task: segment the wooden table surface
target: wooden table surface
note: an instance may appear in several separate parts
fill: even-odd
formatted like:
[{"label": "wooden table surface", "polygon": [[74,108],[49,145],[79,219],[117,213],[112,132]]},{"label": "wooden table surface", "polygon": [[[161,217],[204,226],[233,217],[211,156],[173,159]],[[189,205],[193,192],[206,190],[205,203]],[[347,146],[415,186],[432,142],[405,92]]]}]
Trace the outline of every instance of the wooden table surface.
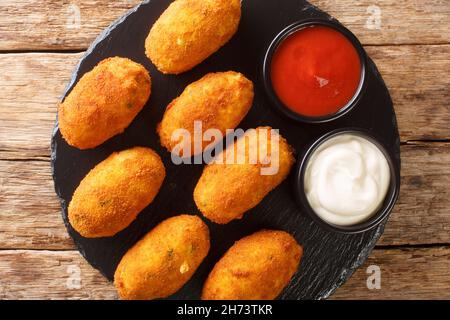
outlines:
[{"label": "wooden table surface", "polygon": [[[0,0],[0,285],[0,299],[93,299],[116,298],[114,287],[96,271],[88,265],[76,250],[63,225],[58,200],[54,192],[50,166],[50,138],[56,114],[56,105],[76,64],[95,37],[107,26],[136,4],[139,0]],[[401,139],[402,173],[401,195],[380,241],[368,260],[332,297],[336,299],[386,299],[435,298],[450,299],[450,0],[314,0],[314,4],[338,18],[356,34],[378,66],[392,95],[398,120]],[[368,289],[367,279],[378,266],[381,273],[381,289]]]}]

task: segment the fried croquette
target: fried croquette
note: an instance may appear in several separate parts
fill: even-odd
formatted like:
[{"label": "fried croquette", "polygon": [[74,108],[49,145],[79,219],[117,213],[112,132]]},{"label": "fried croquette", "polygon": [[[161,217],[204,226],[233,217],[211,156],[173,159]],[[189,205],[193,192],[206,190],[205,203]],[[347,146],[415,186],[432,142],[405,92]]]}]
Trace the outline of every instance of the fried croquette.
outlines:
[{"label": "fried croquette", "polygon": [[136,147],[113,154],[93,168],[81,182],[74,194],[68,209],[68,215],[70,223],[77,232],[84,237],[91,238],[107,237],[112,236],[124,229],[136,218],[139,213],[153,201],[161,186],[165,177],[165,168],[159,156],[151,149],[140,147]]},{"label": "fried croquette", "polygon": [[181,215],[166,220],[158,225],[124,255],[115,272],[114,283],[118,291],[120,298],[130,300],[147,300],[168,297],[176,292],[190,279],[206,256],[210,247],[209,230],[205,223],[197,216]]},{"label": "fried croquette", "polygon": [[283,137],[269,127],[260,127],[256,129],[249,129],[243,136],[217,156],[217,160],[206,166],[194,190],[194,199],[197,206],[204,216],[216,223],[225,224],[233,220],[242,218],[243,214],[260,203],[266,195],[280,184],[288,175],[294,162],[292,149]]},{"label": "fried croquette", "polygon": [[94,69],[83,76],[58,108],[58,114],[59,128],[62,135],[69,145],[82,149],[88,149],[96,147],[114,136],[123,132],[131,123],[136,116],[142,109],[148,100],[151,92],[151,79],[149,74],[143,66],[126,58],[114,57],[103,60]]},{"label": "fried croquette", "polygon": [[195,150],[194,131],[194,121],[201,121],[202,130],[217,129],[221,132],[222,136],[226,134],[226,129],[234,129],[242,120],[245,117],[252,105],[254,96],[253,83],[240,73],[229,71],[230,72],[214,73],[208,74],[199,80],[187,86],[183,93],[169,104],[162,120],[157,129],[161,143],[168,151],[173,151],[175,146],[180,143],[179,139],[173,139],[173,134],[179,129],[186,129],[189,133],[190,141],[181,141],[181,146],[185,143],[189,144],[188,148],[181,148],[184,150],[191,150],[190,154],[181,154],[177,152],[180,156],[186,157],[202,153],[210,142],[202,141],[201,150]]},{"label": "fried croquette", "polygon": [[146,55],[161,72],[168,74],[178,74],[190,70],[214,53],[232,38],[237,31],[241,15],[241,0],[176,0],[167,8],[153,26],[150,31],[145,43]]},{"label": "fried croquette", "polygon": [[288,284],[290,280],[297,270],[303,253],[303,249],[292,236],[285,232],[281,231],[263,230],[246,237],[236,242],[217,263],[208,277],[204,285],[202,295],[202,300],[270,300],[275,299]]}]

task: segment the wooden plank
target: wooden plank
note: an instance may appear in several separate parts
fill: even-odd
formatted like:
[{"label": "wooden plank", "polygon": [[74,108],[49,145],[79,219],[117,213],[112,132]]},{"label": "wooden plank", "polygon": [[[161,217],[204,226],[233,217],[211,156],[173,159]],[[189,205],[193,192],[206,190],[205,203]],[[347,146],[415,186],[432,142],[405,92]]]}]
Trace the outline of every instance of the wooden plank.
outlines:
[{"label": "wooden plank", "polygon": [[0,280],[0,299],[116,299],[117,297],[114,286],[105,279],[99,272],[94,269],[75,251],[41,251],[5,250],[0,252],[0,273],[2,276]]},{"label": "wooden plank", "polygon": [[429,139],[450,139],[450,77],[444,75],[450,74],[450,44],[441,46],[405,46],[371,47],[367,48],[368,53],[375,61],[388,87],[392,97],[398,120],[400,134],[402,140]]},{"label": "wooden plank", "polygon": [[[387,225],[385,232],[378,245],[390,245],[450,243],[450,191],[448,187],[450,183],[450,144],[426,144],[405,145],[401,147],[403,161],[402,184],[400,198]],[[15,161],[5,160],[0,162],[0,249],[70,249],[74,247],[65,230],[60,214],[59,203],[54,193],[49,161]]]},{"label": "wooden plank", "polygon": [[[3,115],[0,120],[0,150],[15,152],[18,158],[24,155],[41,156],[50,154],[50,140],[56,116],[56,106],[64,89],[69,81],[72,71],[83,54],[70,54],[31,53],[27,54],[8,54],[0,55],[0,111]],[[20,151],[21,155],[16,153]]]},{"label": "wooden plank", "polygon": [[[85,50],[100,32],[128,10],[141,1],[138,0],[118,0],[114,1],[100,0],[73,0],[69,1],[53,0],[1,0],[0,5],[0,50]],[[416,43],[427,44],[450,43],[450,8],[447,1],[443,0],[416,1],[412,0],[400,0],[394,2],[390,0],[364,0],[360,1],[346,0],[311,0],[313,4],[328,12],[340,20],[358,36],[364,44],[397,44]]]},{"label": "wooden plank", "polygon": [[121,16],[128,10],[138,4],[141,0],[117,0],[113,1],[105,0],[32,0],[1,0],[0,6],[0,50],[85,50],[90,44],[101,32],[105,28]]},{"label": "wooden plank", "polygon": [[[2,115],[0,122],[0,150],[14,152],[16,157],[32,157],[48,155],[50,151],[49,142],[56,114],[56,106],[64,89],[68,82],[72,71],[82,54],[28,53],[30,54],[0,54],[0,111]],[[421,139],[450,139],[449,123],[450,119],[450,78],[443,75],[450,74],[450,45],[435,45],[431,46],[404,46],[370,47],[369,52],[377,63],[392,94],[398,119],[402,141]]]},{"label": "wooden plank", "polygon": [[[5,250],[0,253],[0,299],[117,299],[114,287],[85,261],[76,251],[40,251],[18,250]],[[367,262],[352,277],[345,285],[337,290],[331,299],[450,299],[450,248],[438,247],[440,248],[413,249],[374,250]],[[368,290],[367,285],[367,268],[372,265],[378,266],[381,271],[381,289]]]},{"label": "wooden plank", "polygon": [[437,143],[431,144],[417,143],[412,145],[401,146],[402,168],[402,180],[399,200],[390,218],[383,235],[378,245],[389,245],[450,243],[450,144]]},{"label": "wooden plank", "polygon": [[65,228],[61,215],[60,205],[54,190],[51,174],[50,162],[46,161],[0,161],[0,248],[7,249],[27,248],[32,249],[73,249],[74,245]]},{"label": "wooden plank", "polygon": [[[450,299],[450,249],[447,247],[436,247],[438,248],[387,250],[375,250],[363,266],[357,270],[350,280],[341,287],[336,292],[331,298],[336,299],[444,299],[442,300]],[[374,274],[372,269],[367,270],[369,266],[379,266],[381,273],[381,288],[369,290],[367,286],[367,281],[369,276]]]},{"label": "wooden plank", "polygon": [[338,19],[358,36],[361,42],[366,45],[393,44],[419,44],[450,43],[450,37],[448,33],[450,26],[450,7],[447,0],[418,1],[416,0],[399,0],[395,1],[389,0],[361,0],[357,1],[349,0],[311,0],[309,1]]}]

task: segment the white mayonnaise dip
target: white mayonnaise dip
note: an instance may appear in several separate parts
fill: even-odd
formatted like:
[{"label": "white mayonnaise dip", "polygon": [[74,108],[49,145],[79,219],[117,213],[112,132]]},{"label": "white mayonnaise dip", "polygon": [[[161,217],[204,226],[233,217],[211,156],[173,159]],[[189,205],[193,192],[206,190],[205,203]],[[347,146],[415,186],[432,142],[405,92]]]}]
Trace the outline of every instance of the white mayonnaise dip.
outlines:
[{"label": "white mayonnaise dip", "polygon": [[305,192],[309,203],[312,208],[320,218],[329,223],[340,226],[348,226],[363,222],[375,214],[382,204],[389,188],[390,178],[390,168],[384,155],[374,143],[358,135],[347,133],[343,133],[327,140],[320,145],[309,158],[306,169],[304,179]]}]

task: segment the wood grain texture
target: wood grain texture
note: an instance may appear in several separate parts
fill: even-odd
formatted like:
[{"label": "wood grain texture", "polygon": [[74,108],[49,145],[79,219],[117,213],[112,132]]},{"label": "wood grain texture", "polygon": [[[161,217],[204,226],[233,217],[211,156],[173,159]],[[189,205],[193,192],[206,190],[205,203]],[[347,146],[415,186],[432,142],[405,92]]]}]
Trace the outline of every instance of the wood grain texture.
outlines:
[{"label": "wood grain texture", "polygon": [[[450,243],[450,173],[450,143],[436,143],[432,144],[423,144],[403,145],[401,149],[403,162],[402,175],[402,182],[400,198],[387,225],[385,232],[378,244],[383,245],[424,244]],[[54,193],[49,160],[45,161],[18,161],[4,160],[0,162],[0,249],[18,248],[25,249],[74,249],[73,244],[65,230],[60,213],[59,201]]]},{"label": "wood grain texture", "polygon": [[366,48],[368,53],[375,61],[384,79],[393,99],[398,121],[401,140],[440,139],[450,139],[450,77],[444,75],[450,74],[450,45],[434,46],[422,46],[400,46],[372,47]]},{"label": "wood grain texture", "polygon": [[121,16],[128,10],[141,2],[137,0],[93,0],[89,1],[83,0],[1,0],[0,6],[0,50],[85,50],[101,31]]},{"label": "wood grain texture", "polygon": [[73,249],[74,245],[65,228],[61,215],[61,210],[59,202],[54,190],[49,159],[45,161],[0,161],[0,249],[26,248],[31,249]]},{"label": "wood grain texture", "polygon": [[0,111],[2,115],[0,119],[0,150],[15,152],[15,157],[50,155],[50,139],[56,117],[57,104],[64,89],[68,83],[72,71],[83,54],[69,54],[29,53],[27,54],[6,54],[0,55]]},{"label": "wood grain texture", "polygon": [[[56,115],[56,106],[74,68],[82,54],[27,53],[23,54],[0,54],[0,111],[2,115],[0,122],[0,150],[16,153],[9,157],[37,157],[50,154],[50,138]],[[450,139],[449,125],[450,121],[450,78],[443,75],[450,74],[450,45],[414,46],[369,47],[369,53],[375,60],[391,92],[397,114],[402,141],[421,139]],[[437,73],[443,76],[437,77]]]},{"label": "wood grain texture", "polygon": [[415,143],[401,147],[402,169],[401,173],[402,177],[400,195],[399,199],[387,225],[384,233],[377,245],[405,245],[450,243],[450,143]]},{"label": "wood grain texture", "polygon": [[[129,9],[141,2],[137,0],[93,0],[89,1],[81,0],[33,0],[1,0],[0,5],[0,50],[85,50],[100,32]],[[450,7],[446,0],[435,0],[423,1],[401,0],[397,1],[387,0],[364,0],[360,1],[346,0],[311,0],[312,3],[337,18],[353,31],[361,40],[365,44],[392,44],[421,43],[425,44],[450,43]],[[380,24],[375,23],[379,20]]]},{"label": "wood grain texture", "polygon": [[[359,268],[346,284],[337,290],[331,299],[450,299],[450,249],[443,247],[424,249],[402,249],[374,250],[371,256],[363,266]],[[0,254],[0,299],[42,299],[45,294],[45,299],[116,299],[117,295],[113,286],[95,270],[75,251],[54,251],[2,250]],[[366,285],[368,276],[366,268],[371,265],[379,266],[381,271],[381,290],[369,290]]]},{"label": "wood grain texture", "polygon": [[[340,288],[336,292],[331,299],[446,299],[450,299],[450,249],[447,247],[434,247],[436,248],[418,249],[402,249],[374,250],[372,254],[363,266],[357,270],[353,276]],[[372,265],[380,267],[381,273],[381,288],[370,290],[367,287],[367,279],[371,273],[367,273],[367,268]]]},{"label": "wood grain texture", "polygon": [[116,299],[117,297],[114,286],[110,283],[97,271],[91,267],[77,251],[46,251],[12,250],[0,251],[0,273],[2,276],[0,280],[0,299],[44,299],[88,299]]},{"label": "wood grain texture", "polygon": [[[447,0],[443,0],[421,1],[422,0],[399,0],[395,1],[389,0],[361,0],[357,1],[347,0],[311,0],[310,2],[327,12],[338,19],[351,30],[355,33],[363,44],[370,44],[374,45],[385,44],[425,44],[450,43],[450,35],[448,31],[450,27],[450,7]],[[379,29],[376,21],[379,16]]]}]

